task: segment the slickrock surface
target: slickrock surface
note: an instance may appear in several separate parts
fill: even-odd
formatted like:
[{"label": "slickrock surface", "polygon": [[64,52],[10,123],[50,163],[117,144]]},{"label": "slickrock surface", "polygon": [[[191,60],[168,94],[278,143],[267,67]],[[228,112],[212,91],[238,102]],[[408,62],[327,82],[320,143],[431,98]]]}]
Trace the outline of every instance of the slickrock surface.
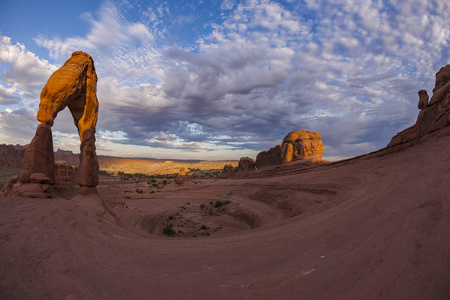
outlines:
[{"label": "slickrock surface", "polygon": [[257,170],[256,169],[256,165],[254,160],[248,157],[242,157],[239,162],[237,169],[237,172],[242,173],[246,173]]},{"label": "slickrock surface", "polygon": [[[186,185],[181,188],[174,184],[154,194],[143,194],[142,199],[124,199],[127,206],[122,214],[128,223],[138,223],[140,218],[147,220],[145,229],[160,228],[159,235],[131,226],[119,225],[101,210],[97,200],[91,196],[74,200],[0,197],[0,298],[5,299],[298,299],[329,300],[370,299],[446,300],[450,298],[450,225],[450,193],[447,184],[450,180],[450,134],[448,128],[426,142],[389,155],[357,159],[342,164],[320,166],[306,171],[291,169],[289,174],[252,179],[204,179],[196,185]],[[221,216],[204,216],[201,222],[211,229],[217,223],[234,224],[236,230],[200,237],[167,237],[162,234],[162,223],[185,205],[200,210],[200,204],[224,200],[232,201],[228,205],[229,213]],[[99,183],[99,196],[116,186],[109,182]],[[145,219],[141,214],[155,216]]]},{"label": "slickrock surface", "polygon": [[[433,97],[423,112],[418,132],[424,129],[425,135],[401,136],[401,143],[370,154],[330,164],[309,166],[294,162],[252,173],[260,176],[254,178],[202,179],[184,186],[171,183],[153,193],[129,191],[137,185],[152,189],[146,182],[138,183],[122,182],[119,178],[103,178],[99,185],[99,195],[79,195],[72,199],[33,199],[21,197],[0,197],[0,299],[306,299],[322,300],[375,299],[450,300],[450,150],[450,126],[445,125],[449,117],[447,71],[438,74]],[[37,194],[36,183],[25,183],[28,192]],[[45,182],[45,174],[30,176],[34,181]],[[400,144],[397,152],[391,150]]]}]

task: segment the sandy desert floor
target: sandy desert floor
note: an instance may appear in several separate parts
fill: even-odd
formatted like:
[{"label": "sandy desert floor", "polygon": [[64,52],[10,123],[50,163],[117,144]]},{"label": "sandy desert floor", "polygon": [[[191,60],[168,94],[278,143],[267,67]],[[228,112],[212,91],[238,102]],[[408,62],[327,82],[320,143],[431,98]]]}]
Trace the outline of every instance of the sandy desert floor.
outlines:
[{"label": "sandy desert floor", "polygon": [[[0,198],[0,299],[325,299],[450,299],[450,130],[446,129],[425,143],[388,155],[380,153],[325,166],[306,168],[294,163],[276,169],[259,171],[250,178],[230,179],[201,179],[182,185],[170,184],[151,193],[147,183],[124,182],[115,177],[102,177],[99,193],[101,200],[95,196],[78,196],[68,200],[61,198],[46,199]],[[115,218],[103,208],[102,202],[108,203]]]}]

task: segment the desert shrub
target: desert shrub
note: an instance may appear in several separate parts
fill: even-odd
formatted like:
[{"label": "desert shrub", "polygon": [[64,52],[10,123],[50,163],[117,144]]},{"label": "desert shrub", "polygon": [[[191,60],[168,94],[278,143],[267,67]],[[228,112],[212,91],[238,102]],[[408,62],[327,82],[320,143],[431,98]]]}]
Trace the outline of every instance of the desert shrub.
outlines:
[{"label": "desert shrub", "polygon": [[156,191],[151,191],[151,194],[154,194],[155,192]]},{"label": "desert shrub", "polygon": [[224,203],[221,201],[219,200],[215,202],[214,207],[215,208],[217,208],[223,205]]},{"label": "desert shrub", "polygon": [[207,206],[205,204],[201,204],[200,207],[200,209],[203,209]]},{"label": "desert shrub", "polygon": [[167,236],[171,236],[175,235],[176,232],[173,229],[170,225],[167,225],[167,226],[163,228],[163,234]]},{"label": "desert shrub", "polygon": [[202,230],[206,230],[210,228],[205,225],[202,225],[200,228]]},{"label": "desert shrub", "polygon": [[163,182],[163,185],[167,185],[168,183],[168,181],[167,180],[163,180],[162,184]]},{"label": "desert shrub", "polygon": [[173,216],[169,216],[168,218],[169,220],[173,220],[175,218]]}]

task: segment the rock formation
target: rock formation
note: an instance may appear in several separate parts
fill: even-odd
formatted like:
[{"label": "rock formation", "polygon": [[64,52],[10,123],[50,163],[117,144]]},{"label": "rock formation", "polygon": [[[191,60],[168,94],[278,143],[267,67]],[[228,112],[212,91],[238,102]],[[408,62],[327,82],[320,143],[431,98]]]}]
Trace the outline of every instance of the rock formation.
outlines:
[{"label": "rock formation", "polygon": [[[12,190],[13,195],[39,194],[36,186],[30,187],[25,184],[55,185],[55,162],[53,148],[51,128],[59,111],[68,107],[74,119],[81,140],[80,153],[80,164],[77,181],[80,187],[80,194],[95,193],[98,182],[98,162],[95,150],[95,131],[98,115],[98,102],[96,94],[97,78],[95,71],[93,59],[86,53],[79,51],[72,54],[71,58],[67,60],[63,66],[52,74],[41,92],[39,108],[37,119],[41,123],[37,128],[35,136],[26,151],[22,162],[23,170],[19,177],[19,181]],[[32,182],[33,174],[45,174],[48,182]],[[43,186],[40,191],[45,194],[48,190],[48,186]]]},{"label": "rock formation", "polygon": [[427,135],[436,131],[442,128],[450,125],[450,65],[447,65],[439,70],[436,76],[435,88],[433,90],[433,95],[428,103],[428,95],[425,90],[421,90],[418,92],[419,98],[418,108],[421,110],[418,116],[416,124],[396,134],[391,140],[387,147],[396,150],[407,148],[422,141],[427,138]]},{"label": "rock formation", "polygon": [[234,168],[232,164],[227,164],[226,166],[225,164],[222,172],[222,174],[230,174],[238,170]]},{"label": "rock formation", "polygon": [[183,184],[189,181],[189,177],[187,177],[184,166],[182,167],[179,172],[175,180],[176,183],[179,184]]},{"label": "rock formation", "polygon": [[319,134],[311,131],[300,130],[298,131],[294,131],[288,134],[283,140],[282,145],[278,145],[266,151],[261,152],[257,155],[256,162],[256,167],[259,168],[270,166],[277,165],[299,159],[303,159],[321,161],[323,152],[323,144]]},{"label": "rock formation", "polygon": [[247,173],[252,171],[256,171],[256,165],[254,160],[248,157],[242,157],[240,160],[237,168],[237,172],[240,173]]},{"label": "rock formation", "polygon": [[256,158],[256,165],[258,169],[263,167],[277,165],[282,164],[283,161],[282,156],[282,151],[283,149],[281,145],[278,145],[272,148],[271,148],[267,151],[263,151],[258,154]]},{"label": "rock formation", "polygon": [[25,153],[22,163],[22,171],[19,177],[20,182],[25,183],[30,183],[30,176],[35,173],[44,173],[49,179],[49,184],[55,184],[55,176],[54,171],[55,167],[52,137],[52,133],[50,125],[44,124],[40,124],[37,128],[35,135]]}]

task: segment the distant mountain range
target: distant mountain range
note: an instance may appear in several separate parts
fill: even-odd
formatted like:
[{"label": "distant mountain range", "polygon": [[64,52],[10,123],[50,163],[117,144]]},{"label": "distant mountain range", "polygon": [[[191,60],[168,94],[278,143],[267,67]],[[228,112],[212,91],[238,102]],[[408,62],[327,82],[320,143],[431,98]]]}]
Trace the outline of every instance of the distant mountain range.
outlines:
[{"label": "distant mountain range", "polygon": [[[117,172],[155,174],[170,174],[177,173],[182,167],[193,170],[196,169],[201,170],[222,169],[225,164],[231,164],[237,167],[238,161],[212,161],[190,160],[166,159],[140,158],[127,158],[98,155],[100,169],[110,172]],[[0,166],[16,168],[21,168],[25,150],[29,146],[0,144]],[[66,164],[76,166],[79,164],[79,155],[67,150],[58,149],[55,153],[55,162],[61,164]]]}]

